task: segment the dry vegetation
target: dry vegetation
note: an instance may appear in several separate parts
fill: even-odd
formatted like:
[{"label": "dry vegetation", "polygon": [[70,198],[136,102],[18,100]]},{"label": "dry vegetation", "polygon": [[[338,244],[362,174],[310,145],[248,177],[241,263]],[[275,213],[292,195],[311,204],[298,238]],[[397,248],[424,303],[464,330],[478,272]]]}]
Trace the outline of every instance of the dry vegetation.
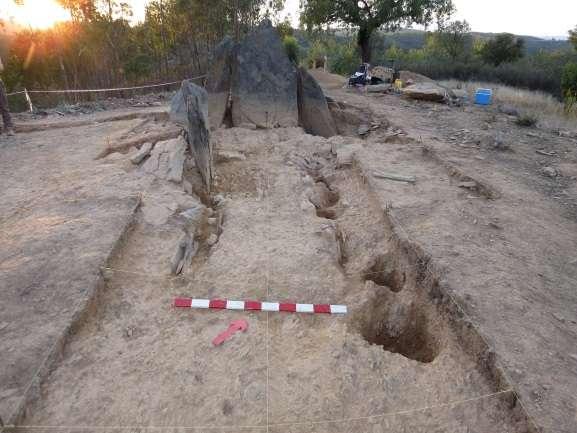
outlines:
[{"label": "dry vegetation", "polygon": [[540,126],[550,129],[561,130],[577,130],[577,106],[567,114],[564,104],[550,94],[538,91],[532,91],[499,84],[473,81],[465,82],[454,80],[448,80],[441,83],[445,86],[452,88],[460,88],[466,91],[469,97],[473,101],[475,92],[479,88],[489,88],[493,90],[494,103],[498,105],[507,105],[513,107],[518,110],[521,116],[531,116],[537,118]]}]

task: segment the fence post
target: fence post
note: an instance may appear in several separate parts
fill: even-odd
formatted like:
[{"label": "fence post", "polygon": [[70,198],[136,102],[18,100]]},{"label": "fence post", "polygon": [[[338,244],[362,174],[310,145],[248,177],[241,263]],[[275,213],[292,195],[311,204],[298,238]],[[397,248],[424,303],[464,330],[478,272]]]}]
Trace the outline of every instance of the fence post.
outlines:
[{"label": "fence post", "polygon": [[28,92],[26,88],[24,88],[24,91],[27,102],[29,106],[29,110],[32,114],[34,112],[34,108],[30,97]]}]

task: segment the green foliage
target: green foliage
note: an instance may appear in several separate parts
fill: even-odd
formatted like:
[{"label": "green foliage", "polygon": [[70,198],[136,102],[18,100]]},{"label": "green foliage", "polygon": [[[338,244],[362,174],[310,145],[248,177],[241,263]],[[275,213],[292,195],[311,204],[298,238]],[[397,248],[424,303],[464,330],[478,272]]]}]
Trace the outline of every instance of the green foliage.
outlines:
[{"label": "green foliage", "polygon": [[524,41],[508,33],[502,33],[485,43],[481,51],[481,56],[484,62],[496,66],[498,66],[504,63],[511,63],[523,57],[524,51]]},{"label": "green foliage", "polygon": [[325,63],[325,59],[327,56],[327,52],[328,52],[326,44],[316,39],[312,44],[308,51],[307,58],[307,64],[309,68],[313,68],[321,66]]},{"label": "green foliage", "polygon": [[363,62],[371,62],[371,50],[370,43],[372,35],[377,29],[396,30],[402,25],[411,23],[428,24],[436,17],[440,19],[450,14],[454,8],[451,0],[419,0],[405,1],[391,0],[369,1],[345,0],[302,0],[303,12],[300,20],[309,28],[338,23],[358,27],[357,43],[361,51]]},{"label": "green foliage", "polygon": [[465,59],[471,52],[473,41],[473,39],[470,33],[471,30],[469,24],[465,21],[455,21],[446,26],[441,28],[438,32],[432,34],[430,39],[442,54],[452,60]]},{"label": "green foliage", "polygon": [[533,127],[537,124],[538,120],[535,116],[529,114],[525,114],[518,117],[515,122],[518,125],[524,127]]},{"label": "green foliage", "polygon": [[300,49],[298,42],[296,38],[292,36],[284,36],[283,42],[284,48],[289,58],[293,63],[298,64],[300,55],[299,54]]},{"label": "green foliage", "polygon": [[569,33],[569,40],[576,50],[577,50],[577,25],[574,30],[570,30]]},{"label": "green foliage", "polygon": [[329,44],[329,68],[331,72],[342,75],[348,76],[357,69],[361,61],[358,51],[354,43],[342,44],[338,44],[334,43]]},{"label": "green foliage", "polygon": [[564,67],[562,76],[561,81],[561,86],[565,102],[566,111],[570,112],[576,107],[577,101],[577,63],[571,62]]},{"label": "green foliage", "polygon": [[287,17],[283,22],[278,23],[276,27],[282,39],[283,39],[287,36],[294,36],[294,30],[290,21],[289,21]]},{"label": "green foliage", "polygon": [[[173,81],[205,73],[209,65],[209,56],[212,48],[226,36],[237,30],[240,35],[247,33],[265,16],[273,15],[283,6],[284,0],[152,0],[147,2],[144,23],[130,26],[128,19],[132,14],[128,0],[57,0],[72,13],[72,20],[49,29],[43,30],[24,29],[12,36],[10,42],[10,53],[2,52],[6,70],[3,77],[9,90],[30,89],[62,89],[118,87],[156,82]],[[0,50],[7,46],[2,39]]]}]

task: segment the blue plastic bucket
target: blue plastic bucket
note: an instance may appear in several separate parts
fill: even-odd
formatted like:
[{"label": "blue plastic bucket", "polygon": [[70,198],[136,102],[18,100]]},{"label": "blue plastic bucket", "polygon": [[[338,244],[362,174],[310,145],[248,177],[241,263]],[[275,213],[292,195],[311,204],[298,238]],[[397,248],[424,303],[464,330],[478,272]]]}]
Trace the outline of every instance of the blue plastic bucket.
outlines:
[{"label": "blue plastic bucket", "polygon": [[479,89],[476,91],[475,98],[475,103],[481,105],[490,105],[492,101],[492,90],[490,89]]}]

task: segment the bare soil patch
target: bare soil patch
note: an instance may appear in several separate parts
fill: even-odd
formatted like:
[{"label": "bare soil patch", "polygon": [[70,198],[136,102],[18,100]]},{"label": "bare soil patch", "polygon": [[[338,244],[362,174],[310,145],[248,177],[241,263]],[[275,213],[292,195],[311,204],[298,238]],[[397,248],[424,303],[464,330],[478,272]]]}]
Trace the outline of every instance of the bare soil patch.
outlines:
[{"label": "bare soil patch", "polygon": [[[194,428],[199,430],[301,432],[379,431],[396,432],[502,431],[523,433],[535,431],[531,415],[544,426],[553,426],[556,415],[560,426],[570,432],[569,393],[574,380],[568,355],[574,336],[572,312],[559,301],[573,302],[571,270],[561,271],[559,255],[545,248],[547,238],[568,255],[573,241],[569,208],[551,207],[551,199],[542,200],[543,189],[552,180],[528,176],[514,177],[520,164],[529,167],[533,161],[487,150],[482,160],[438,137],[439,124],[467,121],[469,113],[421,110],[420,106],[388,97],[335,92],[335,100],[345,100],[347,109],[367,116],[370,131],[362,139],[349,137],[320,138],[304,134],[298,127],[263,130],[236,128],[218,130],[213,137],[217,159],[216,196],[201,197],[201,179],[189,158],[182,185],[155,177],[129,162],[133,149],[124,154],[116,152],[90,164],[107,169],[86,180],[99,192],[107,185],[140,193],[141,205],[128,232],[105,264],[104,281],[82,323],[73,329],[50,375],[44,375],[38,399],[30,400],[18,425],[78,429]],[[348,316],[329,316],[172,309],[175,296],[349,305]],[[180,276],[171,275],[171,261],[184,233],[192,234],[200,249]],[[250,328],[219,347],[212,347],[211,340],[237,318],[247,319]],[[375,170],[417,176],[415,184],[374,178]],[[118,125],[118,138],[139,133],[134,124]],[[106,143],[95,141],[82,155],[95,155]],[[546,362],[555,364],[557,377],[543,370]],[[556,349],[540,340],[546,337],[559,343]],[[17,207],[20,192],[13,193],[10,206]],[[535,156],[521,147],[512,155]],[[84,167],[84,160],[70,161],[71,167]],[[78,185],[78,178],[67,177],[66,185]],[[549,252],[544,264],[540,262],[540,250]],[[72,145],[64,139],[61,154]],[[67,282],[70,276],[62,271],[58,277]]]}]

